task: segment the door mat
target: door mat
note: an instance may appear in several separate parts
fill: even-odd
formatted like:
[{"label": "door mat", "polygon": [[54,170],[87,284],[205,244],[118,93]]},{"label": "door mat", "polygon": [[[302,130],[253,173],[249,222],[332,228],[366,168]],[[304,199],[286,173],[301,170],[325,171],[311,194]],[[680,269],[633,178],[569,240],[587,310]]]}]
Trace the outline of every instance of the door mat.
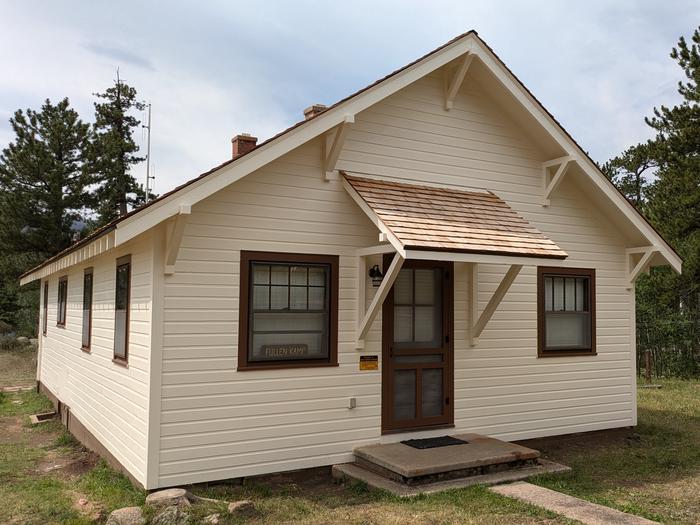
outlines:
[{"label": "door mat", "polygon": [[468,442],[460,439],[449,436],[440,436],[440,437],[420,439],[414,439],[401,441],[401,443],[417,449],[425,449],[464,444],[468,444]]}]

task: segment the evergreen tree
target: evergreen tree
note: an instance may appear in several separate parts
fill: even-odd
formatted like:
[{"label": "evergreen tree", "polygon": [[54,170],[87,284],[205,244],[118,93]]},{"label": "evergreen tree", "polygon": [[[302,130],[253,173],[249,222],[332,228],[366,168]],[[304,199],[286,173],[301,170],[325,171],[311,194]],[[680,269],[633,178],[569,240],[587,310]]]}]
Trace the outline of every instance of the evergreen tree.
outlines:
[{"label": "evergreen tree", "polygon": [[95,205],[100,225],[126,214],[129,210],[129,206],[134,207],[145,201],[145,194],[142,187],[131,174],[131,167],[145,159],[136,155],[139,149],[133,138],[134,129],[140,127],[140,121],[131,114],[134,110],[140,111],[144,109],[144,104],[137,100],[137,91],[120,80],[118,76],[115,84],[104,92],[95,94],[103,102],[95,102],[95,113],[94,134],[90,149],[90,170],[96,177],[98,185],[95,191]]},{"label": "evergreen tree", "polygon": [[654,146],[649,142],[630,147],[619,156],[612,159],[600,168],[625,196],[631,202],[642,212],[650,184],[650,177],[656,164],[653,154]]},{"label": "evergreen tree", "polygon": [[[71,108],[67,98],[54,105],[47,99],[39,112],[29,109],[25,112],[18,110],[10,120],[16,138],[0,154],[0,245],[4,248],[0,252],[0,318],[16,326],[23,314],[19,304],[27,303],[18,287],[17,278],[26,269],[69,246],[72,241],[72,226],[80,219],[89,198],[87,190],[90,180],[84,170],[84,153],[89,133],[89,126],[81,121],[76,111]],[[24,315],[25,322],[34,317]],[[27,293],[35,294],[31,287]]]}]

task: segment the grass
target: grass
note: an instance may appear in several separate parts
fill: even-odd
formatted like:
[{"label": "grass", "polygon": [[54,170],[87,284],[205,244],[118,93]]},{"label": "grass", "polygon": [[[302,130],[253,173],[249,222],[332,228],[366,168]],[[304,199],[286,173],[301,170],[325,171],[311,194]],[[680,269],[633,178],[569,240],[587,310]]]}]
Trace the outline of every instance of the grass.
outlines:
[{"label": "grass", "polygon": [[[572,466],[573,472],[563,475],[538,477],[534,483],[665,523],[692,524],[700,522],[700,384],[690,381],[664,381],[662,390],[639,390],[639,423],[632,440],[627,432],[594,434],[568,439],[553,439],[539,447],[547,457]],[[344,523],[356,525],[413,523],[417,525],[462,523],[467,524],[564,524],[572,522],[554,514],[495,494],[479,486],[404,500],[359,484],[334,485],[327,468],[247,479],[244,484],[226,483],[198,485],[190,488],[197,495],[228,501],[251,499],[256,503],[256,515],[236,518],[227,514],[225,503],[198,503],[190,509],[193,524],[214,512],[221,513],[221,525],[277,523],[321,524]],[[103,523],[111,509],[144,504],[145,492],[133,486],[129,480],[89,453],[56,421],[30,427],[27,415],[51,409],[46,397],[31,391],[0,394],[0,523],[13,525],[56,524],[79,525]],[[23,353],[24,360],[32,360],[32,353]],[[20,373],[10,372],[6,377],[19,377]],[[84,507],[77,503],[81,498],[88,502]],[[0,364],[4,358],[5,351],[0,351]]]},{"label": "grass", "polygon": [[532,482],[566,493],[665,523],[683,524],[700,522],[700,385],[697,381],[662,380],[663,389],[638,389],[638,422],[633,439],[618,438],[597,443],[589,439],[553,450],[541,449],[548,457],[572,467],[573,471],[565,475],[540,477]]},{"label": "grass", "polygon": [[29,344],[20,344],[13,340],[0,336],[0,387],[5,386],[22,386],[35,384],[37,363],[36,358],[36,347]]}]

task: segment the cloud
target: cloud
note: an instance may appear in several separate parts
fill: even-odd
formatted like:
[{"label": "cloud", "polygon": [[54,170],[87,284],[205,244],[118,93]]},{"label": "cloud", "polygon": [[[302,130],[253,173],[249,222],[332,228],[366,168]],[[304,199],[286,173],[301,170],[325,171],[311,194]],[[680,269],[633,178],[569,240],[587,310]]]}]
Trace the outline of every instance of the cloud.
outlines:
[{"label": "cloud", "polygon": [[149,60],[131,51],[124,49],[96,43],[85,43],[83,47],[96,54],[119,62],[134,65],[151,71],[155,71],[155,68]]}]

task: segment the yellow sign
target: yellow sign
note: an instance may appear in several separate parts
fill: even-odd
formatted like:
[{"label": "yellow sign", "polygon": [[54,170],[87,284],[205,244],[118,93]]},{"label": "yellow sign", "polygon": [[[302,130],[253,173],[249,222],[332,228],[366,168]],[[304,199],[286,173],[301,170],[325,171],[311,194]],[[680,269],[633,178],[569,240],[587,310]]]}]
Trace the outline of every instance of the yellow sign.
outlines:
[{"label": "yellow sign", "polygon": [[378,370],[378,355],[366,355],[364,356],[360,356],[359,369],[363,371],[366,370]]}]

